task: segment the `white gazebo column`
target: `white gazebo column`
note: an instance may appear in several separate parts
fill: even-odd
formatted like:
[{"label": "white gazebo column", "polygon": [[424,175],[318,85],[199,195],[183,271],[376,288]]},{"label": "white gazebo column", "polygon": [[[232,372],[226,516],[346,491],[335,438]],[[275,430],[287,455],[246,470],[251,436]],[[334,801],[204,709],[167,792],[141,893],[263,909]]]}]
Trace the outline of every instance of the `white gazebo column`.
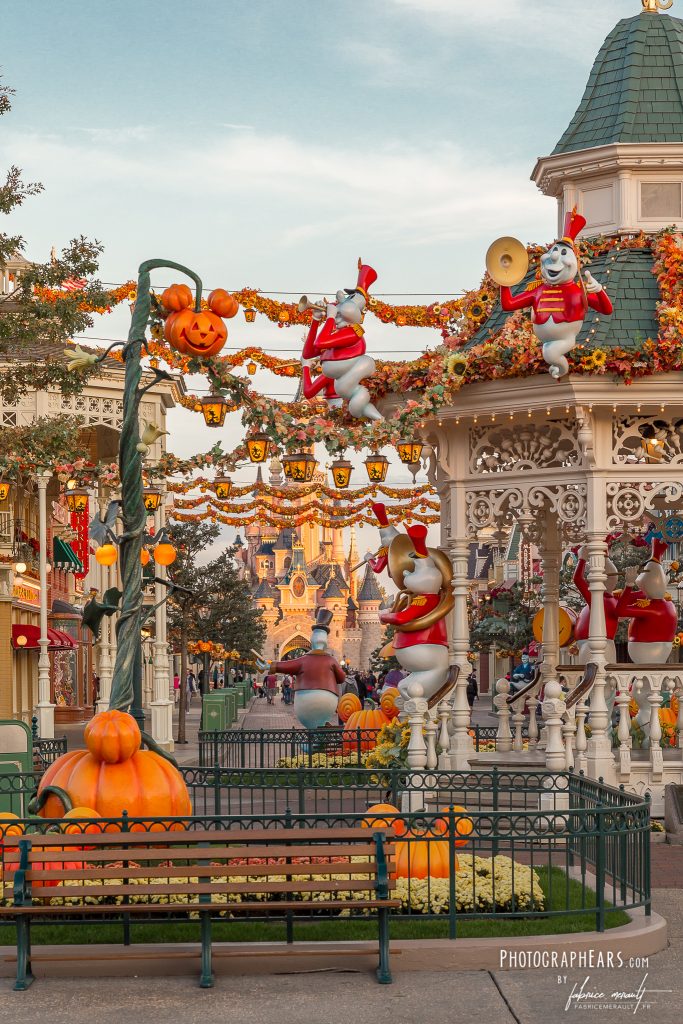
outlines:
[{"label": "white gazebo column", "polygon": [[603,778],[607,783],[615,784],[615,767],[610,735],[610,719],[605,697],[606,680],[605,671],[607,642],[604,603],[606,576],[605,568],[607,553],[604,522],[604,489],[597,489],[598,493],[593,496],[594,504],[602,497],[601,507],[591,509],[593,521],[602,518],[603,528],[589,530],[587,547],[589,564],[590,620],[588,641],[590,652],[589,661],[597,665],[597,674],[590,696],[590,718],[591,734],[587,744],[587,773],[592,778]]},{"label": "white gazebo column", "polygon": [[540,551],[543,569],[542,602],[544,615],[543,623],[541,679],[543,684],[556,677],[559,658],[559,602],[561,547],[557,518],[550,511],[546,516],[542,547]]},{"label": "white gazebo column", "polygon": [[[471,711],[467,698],[467,677],[469,673],[469,662],[467,656],[469,649],[469,631],[467,601],[468,591],[468,566],[469,544],[466,536],[460,535],[451,540],[449,547],[454,572],[452,584],[454,599],[451,646],[452,655],[451,663],[460,667],[452,705],[452,720],[453,726],[450,748],[452,770],[466,770],[469,766],[469,760],[474,750],[471,736],[469,734]],[[453,495],[452,503],[460,496]],[[458,516],[459,521],[464,524],[464,520]]]},{"label": "white gazebo column", "polygon": [[[169,698],[172,682],[169,672],[169,660],[168,656],[166,599],[168,592],[167,587],[158,581],[155,585],[155,637],[153,647],[153,676],[151,710],[151,736],[165,750],[172,751],[174,747],[172,727],[173,700]],[[162,498],[159,509],[155,514],[155,533],[165,526],[165,491],[162,489]],[[166,566],[156,565],[156,576],[160,579],[166,579]]]},{"label": "white gazebo column", "polygon": [[40,593],[40,627],[38,669],[38,704],[36,709],[39,737],[44,738],[54,738],[54,715],[55,705],[51,702],[49,642],[48,634],[47,553],[47,514],[46,493],[48,484],[52,476],[52,471],[39,468],[37,476],[39,507],[39,571]]}]

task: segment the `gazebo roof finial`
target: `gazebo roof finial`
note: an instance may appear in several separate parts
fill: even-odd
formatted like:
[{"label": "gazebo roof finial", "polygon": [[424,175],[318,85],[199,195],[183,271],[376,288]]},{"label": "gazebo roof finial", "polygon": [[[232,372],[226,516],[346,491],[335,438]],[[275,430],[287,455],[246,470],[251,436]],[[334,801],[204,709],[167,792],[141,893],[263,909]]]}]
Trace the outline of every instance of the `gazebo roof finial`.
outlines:
[{"label": "gazebo roof finial", "polygon": [[673,0],[642,0],[642,7],[645,12],[654,13],[659,13],[664,10],[672,8]]}]

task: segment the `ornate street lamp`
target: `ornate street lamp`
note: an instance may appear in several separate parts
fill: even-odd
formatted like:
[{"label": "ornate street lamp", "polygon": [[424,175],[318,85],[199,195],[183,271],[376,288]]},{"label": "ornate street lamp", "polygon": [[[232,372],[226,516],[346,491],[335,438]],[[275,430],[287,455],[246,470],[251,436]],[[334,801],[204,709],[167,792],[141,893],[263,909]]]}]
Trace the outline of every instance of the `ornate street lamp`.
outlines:
[{"label": "ornate street lamp", "polygon": [[365,460],[365,464],[369,480],[373,483],[378,483],[383,482],[386,478],[389,465],[389,460],[383,455],[375,453]]},{"label": "ornate street lamp", "polygon": [[232,481],[230,477],[226,476],[219,476],[214,478],[214,487],[217,498],[221,500],[227,500],[230,496],[232,488]]},{"label": "ornate street lamp", "polygon": [[4,502],[8,497],[10,490],[10,482],[0,482],[0,502]]},{"label": "ornate street lamp", "polygon": [[201,409],[207,426],[219,428],[222,427],[228,410],[229,404],[227,400],[224,396],[217,394],[212,394],[201,398]]},{"label": "ornate street lamp", "polygon": [[340,489],[345,489],[349,486],[352,469],[352,464],[346,459],[341,458],[335,460],[330,466],[333,480],[336,487]]},{"label": "ornate street lamp", "polygon": [[247,437],[246,442],[249,458],[252,463],[261,463],[265,462],[268,456],[271,442],[267,434],[260,432],[251,435]]},{"label": "ornate street lamp", "polygon": [[310,452],[304,452],[300,453],[284,455],[282,460],[285,476],[289,479],[295,482],[304,482],[308,483],[312,480],[317,464],[315,457]]},{"label": "ornate street lamp", "polygon": [[73,513],[82,513],[87,510],[89,497],[89,491],[83,487],[76,487],[66,491],[66,501],[69,511]]},{"label": "ornate street lamp", "polygon": [[153,487],[146,487],[143,491],[143,501],[146,512],[151,515],[158,510],[161,502],[161,491]]},{"label": "ornate street lamp", "polygon": [[406,465],[413,466],[419,465],[421,454],[424,446],[422,442],[411,440],[403,440],[398,442],[396,446],[401,462]]}]

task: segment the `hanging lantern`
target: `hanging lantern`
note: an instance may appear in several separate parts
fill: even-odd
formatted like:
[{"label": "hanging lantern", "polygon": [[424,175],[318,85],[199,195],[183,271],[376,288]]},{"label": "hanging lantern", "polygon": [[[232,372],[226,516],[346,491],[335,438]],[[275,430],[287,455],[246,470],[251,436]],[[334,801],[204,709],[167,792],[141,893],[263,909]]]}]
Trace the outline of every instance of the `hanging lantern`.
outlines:
[{"label": "hanging lantern", "polygon": [[142,547],[140,554],[140,560],[143,567],[147,565],[150,561],[151,556],[148,550]]},{"label": "hanging lantern", "polygon": [[89,491],[83,487],[76,487],[66,491],[66,501],[69,511],[73,513],[81,513],[87,510],[89,496]]},{"label": "hanging lantern", "polygon": [[243,310],[246,322],[250,323],[254,322],[256,314],[256,310],[252,308],[247,308]]},{"label": "hanging lantern", "polygon": [[153,552],[155,562],[160,565],[167,566],[173,563],[177,556],[176,548],[171,544],[167,542],[161,542],[156,545]]},{"label": "hanging lantern", "polygon": [[0,502],[4,502],[7,498],[10,490],[10,486],[9,482],[0,482]]},{"label": "hanging lantern", "polygon": [[310,452],[303,452],[301,453],[284,455],[282,459],[285,476],[289,479],[296,482],[309,482],[312,480],[317,464],[315,457]]},{"label": "hanging lantern", "polygon": [[419,464],[421,454],[424,446],[421,442],[410,440],[403,440],[396,443],[397,450],[402,463],[414,466]]},{"label": "hanging lantern", "polygon": [[248,375],[252,376],[256,374],[257,369],[257,365],[255,361],[251,360],[247,363],[247,371]]},{"label": "hanging lantern", "polygon": [[248,437],[246,441],[247,449],[251,463],[261,463],[265,462],[268,456],[270,447],[270,438],[265,433],[259,432]]},{"label": "hanging lantern", "polygon": [[214,479],[214,487],[217,498],[221,500],[226,500],[230,497],[232,486],[232,479],[226,476],[219,476]]},{"label": "hanging lantern", "polygon": [[290,319],[290,315],[288,310],[282,309],[278,314],[278,321],[281,323],[288,323]]},{"label": "hanging lantern", "polygon": [[201,409],[207,426],[214,427],[219,427],[223,426],[229,403],[222,395],[212,394],[201,398]]},{"label": "hanging lantern", "polygon": [[399,326],[405,326],[407,323],[407,318],[405,314],[398,314],[396,317],[396,324]]},{"label": "hanging lantern", "polygon": [[336,487],[340,489],[346,489],[349,485],[352,468],[352,464],[346,459],[341,458],[334,461],[331,465],[331,470],[333,481]]},{"label": "hanging lantern", "polygon": [[110,543],[99,546],[95,553],[95,557],[98,564],[105,566],[111,566],[117,561],[118,555],[117,547],[113,544]]},{"label": "hanging lantern", "polygon": [[159,508],[161,501],[161,492],[153,487],[148,487],[143,490],[143,502],[145,510],[149,514],[155,513]]},{"label": "hanging lantern", "polygon": [[373,483],[383,482],[386,478],[389,465],[389,461],[384,455],[378,454],[374,454],[365,459],[365,464],[369,480]]}]

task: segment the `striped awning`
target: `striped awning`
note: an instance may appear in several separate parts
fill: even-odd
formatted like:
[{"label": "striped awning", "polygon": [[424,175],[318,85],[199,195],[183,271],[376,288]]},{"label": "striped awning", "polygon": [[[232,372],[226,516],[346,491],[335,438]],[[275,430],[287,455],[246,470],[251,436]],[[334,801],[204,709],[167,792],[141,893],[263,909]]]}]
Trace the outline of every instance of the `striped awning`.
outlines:
[{"label": "striped awning", "polygon": [[74,551],[70,544],[60,538],[56,537],[53,543],[53,566],[58,569],[70,572],[80,573],[83,572],[83,564]]}]

